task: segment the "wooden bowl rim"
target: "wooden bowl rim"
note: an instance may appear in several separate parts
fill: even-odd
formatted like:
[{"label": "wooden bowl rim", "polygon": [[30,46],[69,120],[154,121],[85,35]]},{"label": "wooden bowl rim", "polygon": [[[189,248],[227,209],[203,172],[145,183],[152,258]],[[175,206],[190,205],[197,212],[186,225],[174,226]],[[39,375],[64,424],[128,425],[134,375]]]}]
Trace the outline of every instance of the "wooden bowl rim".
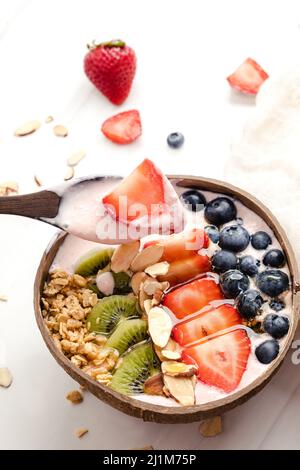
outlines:
[{"label": "wooden bowl rim", "polygon": [[292,301],[292,320],[285,344],[273,364],[260,376],[244,388],[223,398],[211,401],[205,404],[195,405],[190,407],[174,406],[170,407],[150,404],[118,393],[95,381],[75,366],[55,345],[48,331],[41,312],[41,294],[48,271],[59,248],[67,236],[64,232],[59,232],[50,243],[43,255],[36,275],[34,287],[34,304],[36,321],[46,344],[51,353],[58,363],[78,382],[83,385],[99,398],[121,411],[144,420],[165,423],[177,423],[198,421],[216,415],[221,414],[243,403],[265,386],[279,368],[292,342],[297,326],[300,303],[300,284],[298,268],[294,252],[284,231],[277,219],[268,208],[252,195],[241,189],[226,182],[208,178],[179,175],[168,175],[168,179],[176,181],[179,186],[190,188],[195,187],[201,190],[210,191],[229,195],[241,202],[251,210],[260,215],[273,231],[286,254],[291,277]]}]

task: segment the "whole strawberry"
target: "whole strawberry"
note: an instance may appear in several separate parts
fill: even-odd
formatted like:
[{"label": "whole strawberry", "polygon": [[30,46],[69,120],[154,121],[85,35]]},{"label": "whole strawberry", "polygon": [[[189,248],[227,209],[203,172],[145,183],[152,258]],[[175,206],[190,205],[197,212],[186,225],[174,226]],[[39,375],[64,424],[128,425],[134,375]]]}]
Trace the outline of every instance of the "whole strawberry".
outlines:
[{"label": "whole strawberry", "polygon": [[122,40],[113,40],[111,41],[98,44],[94,43],[88,46],[89,50],[84,59],[84,69],[87,76],[96,87],[100,91],[114,104],[119,105],[125,101],[129,94],[136,70],[136,55],[132,48],[128,47]]}]

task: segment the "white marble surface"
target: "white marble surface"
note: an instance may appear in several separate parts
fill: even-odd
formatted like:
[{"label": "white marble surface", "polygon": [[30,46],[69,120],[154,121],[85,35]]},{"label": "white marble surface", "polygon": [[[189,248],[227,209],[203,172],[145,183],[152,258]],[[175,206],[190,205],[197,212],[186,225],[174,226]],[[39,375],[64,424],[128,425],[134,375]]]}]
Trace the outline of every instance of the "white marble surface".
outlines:
[{"label": "white marble surface", "polygon": [[[57,182],[64,173],[64,163],[69,154],[81,148],[87,150],[87,158],[79,165],[77,175],[96,173],[125,173],[145,156],[152,157],[164,171],[171,173],[197,174],[220,178],[229,153],[231,136],[236,134],[254,106],[254,100],[231,93],[224,78],[245,58],[251,55],[272,74],[293,63],[299,55],[300,25],[300,6],[298,1],[280,0],[274,2],[253,0],[250,6],[236,0],[201,2],[194,0],[187,2],[172,0],[145,2],[134,0],[107,2],[103,0],[22,0],[2,0],[0,4],[0,180],[17,179],[23,192],[34,189],[33,176],[35,172],[43,181]],[[87,394],[82,405],[72,407],[63,397],[75,384],[49,355],[35,324],[32,303],[33,280],[42,252],[56,230],[41,223],[16,217],[0,216],[0,247],[0,293],[9,296],[9,302],[0,304],[0,320],[1,361],[9,366],[14,376],[14,383],[8,390],[0,389],[0,449],[127,449],[151,444],[157,449],[294,449],[299,448],[300,390],[300,366],[293,365],[289,357],[274,379],[258,396],[227,414],[224,419],[224,432],[216,438],[204,439],[199,434],[197,424],[175,426],[146,423],[124,415]],[[142,115],[144,130],[142,139],[129,147],[118,147],[106,141],[99,131],[102,121],[118,110],[94,90],[83,74],[82,63],[86,42],[96,37],[106,39],[121,37],[136,49],[138,60],[138,71],[132,93],[120,110],[137,107]],[[57,122],[68,126],[70,133],[67,139],[58,139],[52,134],[51,124],[45,125],[37,134],[19,140],[12,136],[14,129],[25,120],[43,119],[51,113]],[[165,142],[167,134],[175,130],[183,131],[187,140],[179,152],[168,149]],[[73,428],[84,425],[91,431],[81,441],[73,436]]]}]

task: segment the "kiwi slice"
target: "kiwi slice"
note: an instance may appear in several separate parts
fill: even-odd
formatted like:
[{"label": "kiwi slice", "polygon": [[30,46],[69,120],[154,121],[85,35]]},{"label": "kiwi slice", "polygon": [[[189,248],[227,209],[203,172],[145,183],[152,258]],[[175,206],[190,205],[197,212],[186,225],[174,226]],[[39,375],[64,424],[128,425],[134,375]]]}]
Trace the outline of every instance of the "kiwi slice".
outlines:
[{"label": "kiwi slice", "polygon": [[121,364],[116,370],[113,375],[110,385],[112,389],[126,395],[132,395],[142,393],[145,381],[151,376],[160,371],[159,362],[156,356],[151,343],[147,342],[143,342],[138,344],[123,356]]},{"label": "kiwi slice", "polygon": [[122,272],[116,273],[111,273],[113,274],[115,285],[114,293],[117,294],[127,294],[131,292],[132,292],[132,290],[130,284],[131,278],[126,272]]},{"label": "kiwi slice", "polygon": [[140,316],[137,310],[137,299],[132,296],[113,295],[99,300],[97,304],[93,308],[87,318],[87,323],[89,331],[98,332],[104,334],[109,334],[121,319],[131,317],[136,317]]},{"label": "kiwi slice", "polygon": [[112,255],[114,251],[112,248],[106,248],[102,249],[94,249],[85,254],[79,258],[75,266],[74,273],[85,277],[95,275],[100,269],[104,269],[109,263],[111,259]]},{"label": "kiwi slice", "polygon": [[148,337],[148,328],[147,321],[137,318],[135,319],[131,319],[125,320],[120,322],[108,340],[105,346],[117,349],[121,355],[128,349],[135,344],[140,342],[144,340]]}]

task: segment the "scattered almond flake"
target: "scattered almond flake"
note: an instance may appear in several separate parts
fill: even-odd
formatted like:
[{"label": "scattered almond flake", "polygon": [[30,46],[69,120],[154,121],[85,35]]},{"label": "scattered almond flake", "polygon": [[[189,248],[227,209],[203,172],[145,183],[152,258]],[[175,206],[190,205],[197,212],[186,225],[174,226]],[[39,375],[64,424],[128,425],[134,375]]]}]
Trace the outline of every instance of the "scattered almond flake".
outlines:
[{"label": "scattered almond flake", "polygon": [[166,349],[162,349],[161,351],[161,355],[162,355],[164,359],[173,360],[175,360],[176,361],[181,359],[181,353],[178,351],[174,351]]},{"label": "scattered almond flake", "polygon": [[139,271],[143,271],[148,267],[156,263],[160,260],[164,250],[164,246],[156,244],[158,245],[151,245],[147,247],[136,255],[132,262],[130,267],[132,271],[136,272]]},{"label": "scattered almond flake", "polygon": [[46,117],[45,122],[45,123],[49,123],[53,121],[54,120],[53,116],[50,115]]},{"label": "scattered almond flake", "polygon": [[146,279],[142,284],[142,287],[144,291],[147,295],[153,296],[157,290],[161,290],[161,285],[159,282],[152,278],[148,278],[150,279]]},{"label": "scattered almond flake", "polygon": [[158,373],[150,377],[145,381],[144,386],[144,393],[151,395],[164,395],[163,390],[164,385],[162,373]]},{"label": "scattered almond flake", "polygon": [[144,310],[148,316],[150,309],[151,311],[152,306],[152,302],[151,299],[146,299],[144,302]]},{"label": "scattered almond flake", "polygon": [[202,436],[205,437],[214,437],[222,432],[222,420],[221,416],[215,416],[217,417],[210,418],[205,420],[200,423],[199,430]]},{"label": "scattered almond flake", "polygon": [[166,311],[162,308],[158,307],[152,307],[148,314],[148,318],[149,330],[150,335],[154,344],[162,348],[165,347],[169,340],[172,328],[172,322],[170,317]]},{"label": "scattered almond flake", "polygon": [[76,429],[75,428],[74,433],[75,437],[80,438],[81,438],[90,431],[85,427],[81,427]]},{"label": "scattered almond flake", "polygon": [[193,378],[178,377],[172,377],[164,374],[163,378],[165,386],[165,389],[170,396],[171,396],[183,406],[193,406],[195,403],[195,383]]},{"label": "scattered almond flake", "polygon": [[195,366],[190,364],[186,364],[182,362],[175,361],[169,360],[171,361],[166,361],[162,362],[161,367],[162,373],[173,377],[190,377],[196,374],[197,370]]},{"label": "scattered almond flake", "polygon": [[86,152],[83,150],[79,150],[79,151],[74,153],[68,158],[67,162],[68,166],[73,167],[74,167],[86,156]]},{"label": "scattered almond flake", "polygon": [[8,300],[8,297],[4,295],[0,295],[0,301],[5,302],[9,301]]},{"label": "scattered almond flake", "polygon": [[70,401],[70,402],[74,404],[78,404],[82,403],[83,399],[83,397],[82,393],[78,390],[72,390],[66,395],[66,399]]},{"label": "scattered almond flake", "polygon": [[114,252],[111,259],[111,270],[116,273],[128,271],[132,262],[138,253],[140,248],[140,242],[141,241],[137,240],[130,243],[126,244],[119,245]]},{"label": "scattered almond flake", "polygon": [[135,295],[138,295],[142,282],[147,278],[147,275],[143,272],[137,272],[132,276],[131,281],[131,286],[133,291]]},{"label": "scattered almond flake", "polygon": [[162,276],[167,274],[169,269],[169,263],[165,261],[157,263],[156,263],[152,265],[145,269],[145,272],[152,277]]},{"label": "scattered almond flake", "polygon": [[34,175],[34,180],[37,186],[40,187],[43,185],[42,182],[37,175]]},{"label": "scattered almond flake", "polygon": [[0,367],[0,386],[7,388],[10,386],[13,380],[12,374],[11,373],[9,369],[5,367]]},{"label": "scattered almond flake", "polygon": [[14,135],[17,136],[23,136],[28,135],[34,132],[39,128],[41,124],[40,121],[36,120],[32,120],[34,121],[29,121],[18,128],[15,131]]},{"label": "scattered almond flake", "polygon": [[75,175],[74,168],[69,166],[66,171],[64,178],[64,181],[68,181],[72,179],[74,176]]},{"label": "scattered almond flake", "polygon": [[53,131],[56,136],[61,137],[66,137],[68,134],[68,130],[65,126],[61,125],[57,125],[53,127]]},{"label": "scattered almond flake", "polygon": [[18,194],[19,188],[19,186],[17,182],[15,181],[7,181],[0,184],[0,196],[8,196],[12,194]]}]

